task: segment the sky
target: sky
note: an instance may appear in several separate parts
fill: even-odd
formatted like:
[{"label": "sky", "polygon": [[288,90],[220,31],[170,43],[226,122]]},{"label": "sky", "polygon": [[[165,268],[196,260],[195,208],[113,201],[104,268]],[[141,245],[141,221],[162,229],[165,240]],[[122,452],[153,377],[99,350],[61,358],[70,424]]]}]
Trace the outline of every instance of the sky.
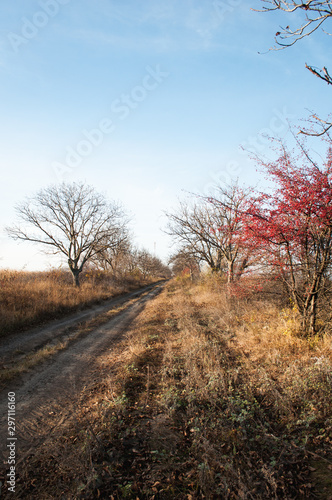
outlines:
[{"label": "sky", "polygon": [[84,182],[111,199],[120,202],[131,216],[135,243],[165,259],[174,250],[171,240],[164,232],[167,222],[164,211],[172,211],[188,192],[209,194],[216,184],[224,185],[238,178],[242,185],[260,185],[263,181],[247,151],[268,155],[267,135],[278,136],[288,142],[290,135],[289,124],[296,125],[309,116],[310,110],[325,117],[330,108],[331,90],[305,69],[305,62],[319,68],[332,66],[329,37],[319,33],[286,50],[270,51],[276,30],[297,20],[277,13],[261,13],[251,10],[262,6],[261,0],[147,0],[4,0],[0,7],[0,132],[1,136],[0,267],[29,270],[44,269],[57,264],[57,258],[44,255],[42,247],[31,243],[9,240],[4,228],[16,222],[15,206],[45,187],[63,182]]}]

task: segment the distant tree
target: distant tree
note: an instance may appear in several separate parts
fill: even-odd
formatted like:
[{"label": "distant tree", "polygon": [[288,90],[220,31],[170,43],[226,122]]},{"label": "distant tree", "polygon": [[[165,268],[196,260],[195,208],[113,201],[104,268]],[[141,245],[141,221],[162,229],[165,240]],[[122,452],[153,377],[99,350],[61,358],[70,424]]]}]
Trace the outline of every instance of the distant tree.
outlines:
[{"label": "distant tree", "polygon": [[172,269],[172,272],[176,275],[178,275],[185,272],[189,273],[191,278],[199,275],[200,271],[200,259],[194,256],[190,249],[183,247],[177,251],[172,255],[170,257],[168,262]]},{"label": "distant tree", "polygon": [[284,284],[289,295],[302,317],[302,326],[304,331],[311,335],[316,332],[318,307],[323,296],[330,292],[330,277],[332,258],[332,150],[330,149],[325,163],[320,168],[310,157],[308,152],[302,146],[302,157],[295,159],[281,144],[279,159],[270,163],[261,160],[260,164],[275,183],[276,187],[271,194],[266,194],[261,197],[261,204],[252,205],[247,212],[247,237],[255,240],[265,253],[267,261],[273,269],[277,271]]},{"label": "distant tree", "polygon": [[110,235],[107,235],[107,241],[101,242],[101,249],[92,259],[95,265],[105,271],[111,271],[114,276],[122,273],[122,268],[127,266],[124,263],[129,256],[132,250],[131,245],[130,236],[126,226],[126,221],[124,218],[123,224],[118,226],[117,231]]},{"label": "distant tree", "polygon": [[223,260],[222,255],[208,229],[208,216],[207,203],[202,200],[190,204],[185,202],[180,202],[179,207],[173,212],[166,213],[169,221],[167,226],[166,233],[172,236],[175,242],[179,244],[181,247],[186,249],[186,253],[200,262],[205,262],[214,272],[220,272],[223,268]]},{"label": "distant tree", "polygon": [[[288,13],[294,17],[296,24],[294,28],[288,26],[280,28],[276,33],[275,38],[277,46],[276,49],[283,49],[291,46],[304,38],[309,36],[322,27],[323,23],[332,19],[332,5],[331,0],[322,0],[324,1],[312,0],[301,1],[295,0],[260,0],[264,4],[262,10],[265,12],[277,11],[278,10]],[[326,83],[332,86],[332,78],[325,66],[320,70],[315,68],[311,65],[305,64],[306,68]],[[313,117],[321,126],[321,132],[302,131],[303,134],[319,136],[325,134],[332,126],[331,122],[321,119],[314,115]],[[303,13],[302,19],[298,14]],[[322,30],[328,35],[332,34]]]},{"label": "distant tree", "polygon": [[149,277],[156,278],[160,277],[166,278],[170,277],[170,270],[161,260],[161,259],[156,256],[151,254],[147,249],[143,249],[141,250],[137,250],[136,255],[136,263],[137,267],[144,277]]},{"label": "distant tree", "polygon": [[14,226],[6,229],[8,233],[13,239],[39,243],[50,249],[52,254],[61,254],[66,257],[75,285],[79,287],[79,276],[85,264],[103,252],[107,251],[112,245],[116,246],[122,238],[125,221],[125,215],[122,209],[114,202],[109,202],[91,186],[87,186],[82,183],[74,183],[70,184],[62,183],[61,185],[49,187],[40,191],[33,197],[18,205],[16,209],[21,225]]}]

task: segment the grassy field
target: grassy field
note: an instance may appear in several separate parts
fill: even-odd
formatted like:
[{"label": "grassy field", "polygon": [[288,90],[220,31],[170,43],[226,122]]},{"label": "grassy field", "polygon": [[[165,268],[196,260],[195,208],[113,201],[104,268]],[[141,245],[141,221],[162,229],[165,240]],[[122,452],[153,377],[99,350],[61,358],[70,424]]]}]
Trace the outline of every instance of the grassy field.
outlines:
[{"label": "grassy field", "polygon": [[72,285],[72,278],[69,272],[58,270],[51,270],[47,272],[29,272],[0,270],[0,336],[8,333],[23,330],[80,309],[89,305],[97,303],[114,296],[134,289],[147,284],[146,280],[131,277],[125,278],[120,281],[116,281],[106,273],[91,270],[84,273],[82,277],[82,285],[78,288]]},{"label": "grassy field", "polygon": [[309,341],[298,337],[298,317],[293,309],[282,307],[263,292],[242,293],[242,298],[230,297],[224,286],[216,280],[209,279],[195,283],[185,280],[172,280],[159,297],[147,306],[124,341],[117,345],[98,369],[98,378],[82,397],[83,402],[74,418],[53,434],[46,443],[30,457],[22,471],[22,480],[25,485],[25,498],[38,498],[38,492],[43,491],[46,498],[175,499],[259,499],[332,498],[332,345],[330,336],[318,337]]}]

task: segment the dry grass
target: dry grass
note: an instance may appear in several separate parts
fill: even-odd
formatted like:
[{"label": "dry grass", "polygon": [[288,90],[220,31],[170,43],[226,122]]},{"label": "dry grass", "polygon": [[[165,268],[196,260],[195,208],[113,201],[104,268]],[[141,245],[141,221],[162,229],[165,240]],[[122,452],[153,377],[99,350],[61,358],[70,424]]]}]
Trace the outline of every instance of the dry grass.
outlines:
[{"label": "dry grass", "polygon": [[82,284],[79,289],[72,284],[72,278],[68,271],[52,270],[48,272],[29,272],[2,270],[0,274],[0,335],[15,331],[22,330],[87,306],[131,290],[145,284],[142,280],[131,278],[125,279],[121,282],[116,282],[111,276],[101,272],[93,271],[87,271],[82,277]]},{"label": "dry grass", "polygon": [[60,351],[67,349],[69,345],[80,337],[87,335],[92,331],[104,324],[110,321],[110,319],[123,311],[142,298],[146,294],[144,293],[137,298],[126,300],[125,304],[113,308],[102,314],[100,314],[95,318],[88,320],[65,329],[63,335],[58,336],[45,345],[30,352],[25,352],[20,351],[17,356],[12,359],[8,359],[4,365],[0,367],[0,391],[3,387],[3,383],[7,383],[19,375],[27,372],[34,367]]},{"label": "dry grass", "polygon": [[[46,470],[42,468],[36,486],[45,493],[45,498],[74,498],[225,499],[254,499],[331,498],[332,441],[332,344],[329,336],[308,341],[297,337],[298,319],[295,311],[280,307],[262,294],[247,295],[245,300],[230,297],[221,283],[212,279],[194,284],[186,281],[172,281],[157,299],[148,305],[125,342],[118,345],[100,367],[100,385],[85,396],[85,412],[89,411],[89,424],[80,426],[80,435],[73,424],[44,449],[42,457],[37,452],[24,471],[23,477],[29,478],[29,473],[52,456],[56,463]],[[57,474],[62,462],[67,463],[70,455],[73,466],[65,473],[77,479],[72,485]],[[28,481],[24,498],[38,498]]]}]

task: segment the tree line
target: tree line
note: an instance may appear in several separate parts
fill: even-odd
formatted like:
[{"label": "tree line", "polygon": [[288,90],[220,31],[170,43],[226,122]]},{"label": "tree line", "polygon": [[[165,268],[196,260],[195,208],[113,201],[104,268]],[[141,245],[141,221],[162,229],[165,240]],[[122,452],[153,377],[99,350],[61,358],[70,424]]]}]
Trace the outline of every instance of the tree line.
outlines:
[{"label": "tree line", "polygon": [[117,275],[126,272],[131,274],[140,273],[144,278],[152,276],[169,276],[169,269],[160,259],[144,249],[138,249],[133,245],[129,227],[129,219],[123,207],[114,201],[109,201],[92,187],[81,183],[64,183],[40,190],[37,194],[16,206],[19,223],[6,229],[9,236],[16,240],[28,241],[41,244],[52,254],[58,254],[65,258],[73,277],[73,282],[78,288],[80,284],[80,276],[85,266],[91,265]]},{"label": "tree line", "polygon": [[171,259],[175,265],[193,270],[204,262],[212,272],[222,274],[229,285],[241,279],[244,274],[264,278],[267,274],[283,284],[285,292],[300,314],[304,331],[311,335],[317,332],[317,320],[319,309],[326,306],[326,299],[331,292],[332,248],[332,141],[330,141],[326,157],[320,164],[313,159],[303,143],[298,141],[299,152],[296,157],[282,143],[278,143],[276,160],[268,161],[255,157],[260,169],[273,184],[273,188],[265,192],[259,192],[251,188],[243,188],[237,183],[219,188],[213,197],[193,195],[189,201],[180,203],[177,209],[168,213],[168,232],[178,244],[178,249]]},{"label": "tree line", "polygon": [[[167,213],[168,221],[167,233],[172,236],[178,247],[170,262],[174,271],[187,267],[191,273],[197,272],[204,262],[213,272],[224,276],[228,285],[241,280],[244,275],[258,276],[263,279],[267,274],[283,284],[285,292],[301,316],[303,330],[312,336],[318,329],[317,317],[331,291],[332,243],[332,139],[326,139],[328,143],[326,158],[320,162],[315,161],[303,142],[297,141],[299,150],[296,156],[281,143],[277,142],[276,159],[268,162],[256,156],[255,160],[260,169],[273,183],[273,188],[264,193],[235,183],[229,186],[219,186],[214,196],[191,195],[190,201],[181,201],[176,209]],[[20,224],[7,228],[8,233],[13,239],[33,242],[41,244],[52,253],[64,256],[72,273],[74,285],[79,286],[81,273],[88,264],[116,275],[140,273],[144,277],[156,276],[170,277],[170,269],[158,258],[146,250],[137,249],[133,244],[129,228],[129,219],[124,209],[117,202],[109,201],[92,187],[79,183],[63,183],[42,190],[16,207]]]}]

